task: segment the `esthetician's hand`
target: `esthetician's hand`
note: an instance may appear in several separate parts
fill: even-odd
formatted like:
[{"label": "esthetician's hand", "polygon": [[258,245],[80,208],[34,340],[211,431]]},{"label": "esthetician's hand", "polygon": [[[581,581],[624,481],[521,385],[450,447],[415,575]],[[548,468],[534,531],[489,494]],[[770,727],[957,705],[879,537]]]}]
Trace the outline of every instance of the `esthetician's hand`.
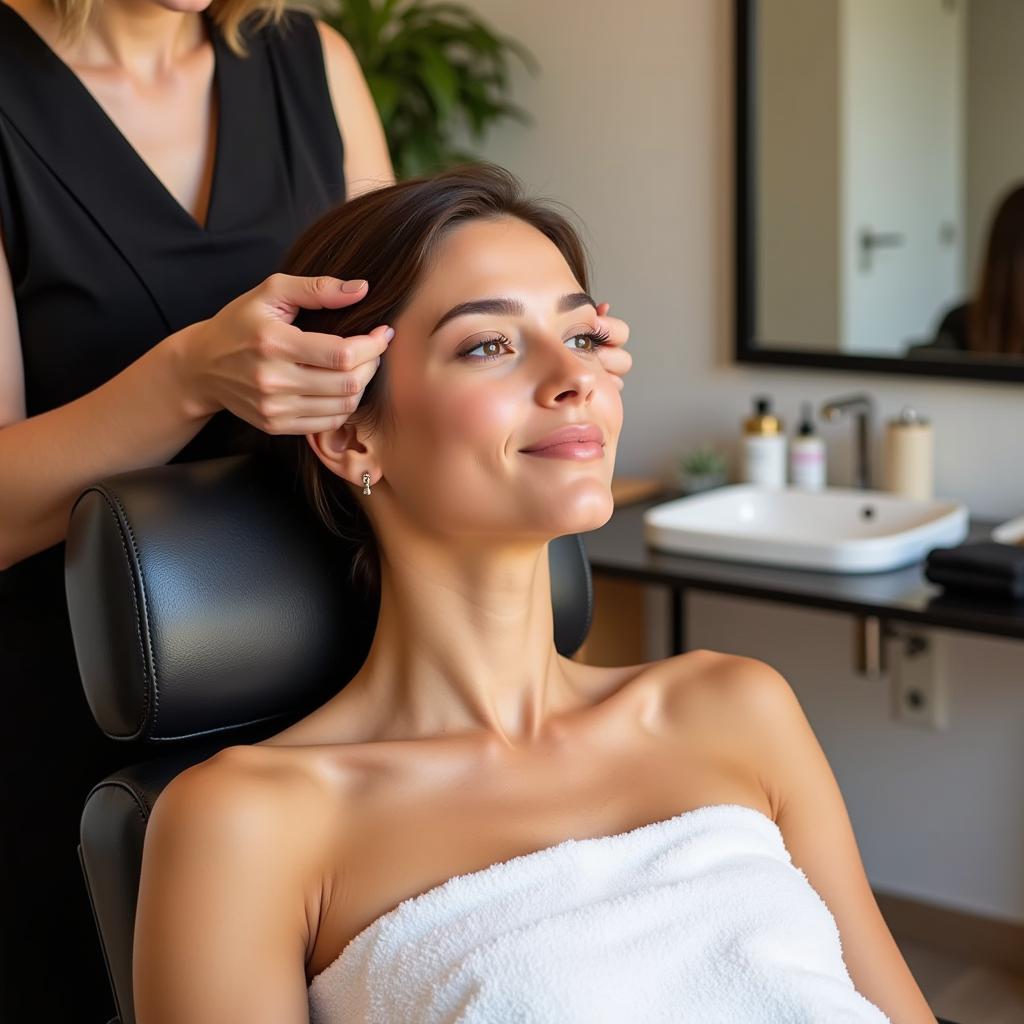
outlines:
[{"label": "esthetician's hand", "polygon": [[598,321],[609,333],[608,341],[597,350],[597,355],[605,369],[616,376],[616,382],[621,392],[624,385],[623,377],[632,367],[632,356],[622,348],[629,336],[629,326],[625,321],[606,315],[611,304],[604,302],[597,305]]},{"label": "esthetician's hand", "polygon": [[339,428],[358,405],[365,387],[377,369],[393,333],[389,325],[378,325],[369,334],[344,337],[335,334],[304,331],[292,324],[300,309],[341,308],[355,303],[367,295],[367,281],[343,281],[333,277],[302,277],[276,273],[225,306],[209,320],[198,322],[165,339],[176,347],[190,414],[200,418],[224,409],[269,434],[304,434]]}]

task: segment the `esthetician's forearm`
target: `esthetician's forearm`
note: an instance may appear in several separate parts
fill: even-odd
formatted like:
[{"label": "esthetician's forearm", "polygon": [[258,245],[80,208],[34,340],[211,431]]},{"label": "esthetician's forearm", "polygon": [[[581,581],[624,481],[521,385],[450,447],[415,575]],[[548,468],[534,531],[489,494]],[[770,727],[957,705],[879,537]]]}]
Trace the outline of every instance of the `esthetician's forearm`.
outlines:
[{"label": "esthetician's forearm", "polygon": [[181,450],[212,417],[194,412],[188,399],[188,381],[180,356],[179,341],[191,327],[163,340],[103,385],[65,405],[0,428],[0,568],[6,568],[65,539],[71,507],[84,488],[110,474],[164,464]]}]

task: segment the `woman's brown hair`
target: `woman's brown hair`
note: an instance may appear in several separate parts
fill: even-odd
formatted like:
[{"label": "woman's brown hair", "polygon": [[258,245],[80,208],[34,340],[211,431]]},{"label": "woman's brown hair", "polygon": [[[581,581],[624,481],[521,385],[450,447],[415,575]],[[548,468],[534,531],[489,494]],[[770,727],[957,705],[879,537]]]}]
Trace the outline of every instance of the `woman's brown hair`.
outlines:
[{"label": "woman's brown hair", "polygon": [[975,299],[969,306],[968,321],[968,350],[987,353],[1024,354],[1024,184],[1014,188],[1003,198],[993,218],[989,233],[986,254]]},{"label": "woman's brown hair", "polygon": [[[586,250],[574,226],[552,206],[555,201],[526,197],[516,176],[494,163],[462,164],[431,176],[422,176],[362,194],[324,214],[295,241],[279,269],[286,274],[368,280],[367,297],[342,309],[302,310],[294,322],[301,329],[347,336],[363,334],[382,324],[392,325],[410,301],[448,231],[469,220],[513,216],[535,227],[558,247],[583,291],[590,290]],[[380,560],[372,525],[362,509],[360,489],[329,471],[316,456],[304,435],[267,435],[263,445],[274,461],[292,474],[291,486],[298,487],[326,529],[356,546],[351,563],[351,580],[371,602],[380,596]],[[386,418],[394,424],[387,388],[387,356],[363,390],[358,407],[348,420],[375,432]]]}]

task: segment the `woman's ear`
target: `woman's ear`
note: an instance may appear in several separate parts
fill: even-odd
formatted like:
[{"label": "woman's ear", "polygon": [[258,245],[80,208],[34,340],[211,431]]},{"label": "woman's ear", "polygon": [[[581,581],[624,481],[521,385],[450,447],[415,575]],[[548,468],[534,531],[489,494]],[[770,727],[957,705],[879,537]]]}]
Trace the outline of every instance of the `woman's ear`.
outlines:
[{"label": "woman's ear", "polygon": [[355,424],[350,419],[336,429],[307,434],[306,440],[316,456],[333,474],[360,488],[363,486],[362,475],[364,471],[369,472],[372,481],[378,478],[379,474],[374,453],[359,437],[361,428]]}]

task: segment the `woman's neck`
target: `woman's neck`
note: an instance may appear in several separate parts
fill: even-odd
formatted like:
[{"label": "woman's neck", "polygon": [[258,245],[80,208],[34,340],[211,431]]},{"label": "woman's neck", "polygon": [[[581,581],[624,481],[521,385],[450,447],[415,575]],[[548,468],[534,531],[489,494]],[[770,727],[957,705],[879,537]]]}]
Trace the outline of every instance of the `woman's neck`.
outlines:
[{"label": "woman's neck", "polygon": [[10,4],[70,67],[96,72],[127,73],[133,80],[151,82],[167,74],[208,41],[200,13],[169,10],[152,0],[102,0],[96,3],[80,35],[74,41],[60,35],[61,19],[50,0],[15,0]]},{"label": "woman's neck", "polygon": [[528,554],[463,555],[463,564],[453,565],[450,547],[431,560],[422,550],[400,562],[383,558],[380,613],[371,649],[360,671],[322,711],[338,718],[355,713],[361,723],[369,723],[375,739],[412,739],[458,734],[476,734],[497,752],[529,747],[544,739],[558,739],[557,715],[580,706],[579,675],[555,647],[547,545]]}]

